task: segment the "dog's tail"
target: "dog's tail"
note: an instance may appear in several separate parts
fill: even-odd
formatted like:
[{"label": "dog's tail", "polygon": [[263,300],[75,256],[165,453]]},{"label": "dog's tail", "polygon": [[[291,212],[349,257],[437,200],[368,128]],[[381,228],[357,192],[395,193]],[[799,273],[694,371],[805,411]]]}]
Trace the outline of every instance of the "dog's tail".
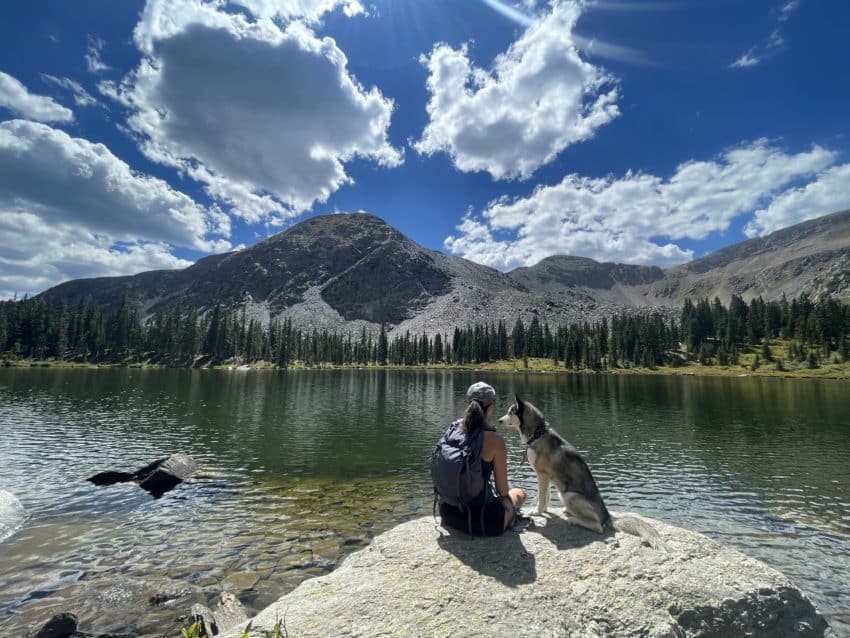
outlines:
[{"label": "dog's tail", "polygon": [[614,516],[612,514],[610,521],[614,530],[641,537],[642,543],[666,554],[670,554],[670,552],[657,530],[652,525],[641,519],[635,516],[622,515]]}]

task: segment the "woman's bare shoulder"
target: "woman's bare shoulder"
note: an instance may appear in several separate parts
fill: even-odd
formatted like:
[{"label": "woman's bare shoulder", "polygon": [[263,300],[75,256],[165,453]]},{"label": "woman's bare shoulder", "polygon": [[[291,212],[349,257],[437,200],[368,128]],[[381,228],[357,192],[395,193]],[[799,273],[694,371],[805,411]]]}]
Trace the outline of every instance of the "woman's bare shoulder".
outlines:
[{"label": "woman's bare shoulder", "polygon": [[485,454],[489,451],[493,453],[502,449],[506,449],[506,442],[500,433],[488,430],[484,432],[483,441],[483,450]]}]

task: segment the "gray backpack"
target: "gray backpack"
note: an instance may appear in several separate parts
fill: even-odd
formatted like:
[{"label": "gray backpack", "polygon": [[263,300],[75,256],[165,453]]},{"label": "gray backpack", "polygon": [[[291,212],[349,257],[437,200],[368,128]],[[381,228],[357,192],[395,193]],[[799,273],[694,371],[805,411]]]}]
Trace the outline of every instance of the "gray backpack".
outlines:
[{"label": "gray backpack", "polygon": [[442,501],[461,510],[484,505],[487,495],[481,457],[484,430],[495,431],[493,427],[485,424],[480,427],[468,438],[460,428],[462,421],[458,420],[451,424],[435,447],[430,460],[430,472],[434,488],[435,504],[438,497]]}]

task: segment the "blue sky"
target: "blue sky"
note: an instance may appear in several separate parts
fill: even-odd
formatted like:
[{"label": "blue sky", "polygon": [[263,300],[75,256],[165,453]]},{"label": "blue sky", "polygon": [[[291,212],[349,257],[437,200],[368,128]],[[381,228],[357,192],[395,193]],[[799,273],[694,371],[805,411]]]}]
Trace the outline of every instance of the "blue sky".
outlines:
[{"label": "blue sky", "polygon": [[456,254],[506,271],[554,254],[582,255],[600,260],[672,266],[736,242],[850,206],[850,144],[847,135],[850,4],[812,0],[548,2],[483,0],[105,0],[84,3],[30,0],[5,3],[0,24],[0,296],[37,292],[68,279],[186,266],[203,255],[252,244],[315,214],[361,211],[374,213],[426,247]]}]

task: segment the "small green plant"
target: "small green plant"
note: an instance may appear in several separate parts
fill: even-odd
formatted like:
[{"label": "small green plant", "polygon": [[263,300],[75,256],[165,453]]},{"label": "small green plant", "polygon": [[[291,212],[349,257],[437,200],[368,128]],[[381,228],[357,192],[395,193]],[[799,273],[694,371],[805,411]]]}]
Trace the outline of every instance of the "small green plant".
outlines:
[{"label": "small green plant", "polygon": [[[271,630],[266,631],[261,638],[290,638],[285,624],[285,614],[283,621],[278,620]],[[240,635],[240,638],[251,638],[250,632],[252,627],[253,621],[251,621],[246,627]]]},{"label": "small green plant", "polygon": [[191,627],[181,629],[182,634],[182,638],[207,638],[206,634],[201,634],[201,626],[199,622],[196,622],[189,626]]}]

